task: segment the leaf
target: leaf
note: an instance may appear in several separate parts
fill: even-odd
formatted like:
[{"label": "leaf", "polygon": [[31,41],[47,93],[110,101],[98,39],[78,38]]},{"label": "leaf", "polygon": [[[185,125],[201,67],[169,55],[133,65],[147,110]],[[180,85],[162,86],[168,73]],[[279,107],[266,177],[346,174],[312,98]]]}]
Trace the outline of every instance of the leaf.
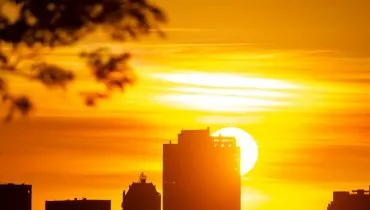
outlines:
[{"label": "leaf", "polygon": [[152,13],[154,17],[157,20],[155,21],[161,22],[165,22],[167,21],[167,17],[166,16],[163,12],[162,10],[157,7],[152,6],[150,7],[149,8],[149,9]]},{"label": "leaf", "polygon": [[21,96],[14,99],[13,100],[13,106],[20,114],[24,116],[28,115],[30,111],[31,111],[33,107],[31,102],[28,97],[24,96]]},{"label": "leaf", "polygon": [[109,97],[110,96],[106,93],[92,92],[88,92],[86,93],[81,93],[81,94],[85,99],[85,105],[89,106],[92,107],[90,106],[94,106],[96,105],[96,101],[100,99],[105,99]]},{"label": "leaf", "polygon": [[11,101],[10,106],[8,107],[10,107],[6,115],[5,114],[4,122],[7,123],[11,122],[14,118],[15,114],[18,113],[23,116],[26,116],[32,111],[33,107],[31,102],[28,97],[24,96],[15,97],[10,95],[6,94],[7,99],[3,100],[6,101]]},{"label": "leaf", "polygon": [[36,79],[48,87],[60,87],[65,88],[67,84],[73,81],[74,77],[75,77],[73,72],[65,70],[55,65],[45,64],[47,63],[42,63],[34,66],[33,69],[37,71],[33,77],[33,79]]}]

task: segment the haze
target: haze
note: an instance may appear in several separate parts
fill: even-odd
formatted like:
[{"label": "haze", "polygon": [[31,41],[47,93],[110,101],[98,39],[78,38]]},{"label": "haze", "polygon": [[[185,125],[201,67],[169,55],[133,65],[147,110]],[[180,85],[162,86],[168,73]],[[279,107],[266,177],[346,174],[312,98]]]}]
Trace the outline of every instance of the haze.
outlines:
[{"label": "haze", "polygon": [[[366,141],[370,136],[370,94],[370,30],[368,26],[370,1],[330,0],[312,0],[308,1],[278,0],[181,1],[159,0],[158,4],[163,6],[170,18],[170,24],[166,26],[167,41],[153,37],[148,40],[125,44],[123,49],[131,49],[134,55],[132,62],[137,71],[139,80],[135,86],[92,109],[84,106],[78,92],[94,85],[87,80],[86,72],[81,70],[78,81],[67,92],[48,90],[40,85],[27,83],[13,77],[13,86],[18,91],[28,91],[37,103],[37,109],[31,116],[0,127],[0,138],[2,142],[0,149],[0,181],[32,183],[34,187],[33,206],[35,210],[43,210],[45,200],[72,198],[81,195],[90,198],[112,199],[112,210],[120,210],[120,195],[143,169],[151,180],[161,189],[161,152],[162,144],[175,139],[180,129],[204,128],[211,125],[212,130],[227,126],[239,127],[249,132],[256,140],[260,149],[259,159],[254,169],[242,179],[243,208],[258,210],[269,209],[325,209],[330,199],[332,190],[349,190],[369,185],[370,144]],[[78,50],[110,41],[99,35],[94,35],[77,46],[61,49],[46,59],[53,59],[62,65],[85,68],[73,55]],[[112,48],[119,50],[122,46],[111,42]]]}]

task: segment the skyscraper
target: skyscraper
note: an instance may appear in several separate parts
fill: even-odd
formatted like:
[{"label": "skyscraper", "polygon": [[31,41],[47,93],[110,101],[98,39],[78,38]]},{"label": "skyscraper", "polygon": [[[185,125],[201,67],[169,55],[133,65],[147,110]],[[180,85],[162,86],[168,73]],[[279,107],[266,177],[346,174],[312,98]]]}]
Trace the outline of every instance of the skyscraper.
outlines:
[{"label": "skyscraper", "polygon": [[31,210],[32,198],[32,187],[31,185],[27,185],[3,184],[4,185],[0,185],[0,209],[3,210]]},{"label": "skyscraper", "polygon": [[209,128],[205,130],[183,130],[178,136],[178,144],[171,143],[163,145],[163,210],[240,210],[241,201],[240,152],[239,148],[236,144],[235,138],[229,137],[211,137]]},{"label": "skyscraper", "polygon": [[122,209],[125,210],[161,210],[161,197],[159,193],[157,191],[155,185],[151,183],[147,183],[146,178],[146,176],[142,173],[139,178],[139,182],[135,182],[130,185],[127,194],[124,190],[123,194]]},{"label": "skyscraper", "polygon": [[333,200],[328,206],[327,210],[369,210],[370,208],[370,191],[361,189],[359,190],[354,190],[351,192],[345,191],[341,191],[333,192]]}]

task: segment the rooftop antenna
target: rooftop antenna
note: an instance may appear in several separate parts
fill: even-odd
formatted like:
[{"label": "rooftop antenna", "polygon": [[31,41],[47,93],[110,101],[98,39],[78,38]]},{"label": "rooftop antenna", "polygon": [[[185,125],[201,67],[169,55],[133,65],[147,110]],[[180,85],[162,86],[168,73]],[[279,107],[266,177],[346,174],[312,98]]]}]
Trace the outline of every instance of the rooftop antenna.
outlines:
[{"label": "rooftop antenna", "polygon": [[369,191],[367,190],[360,189],[358,190],[352,190],[352,192],[358,195],[363,195],[367,194],[367,196],[370,192],[370,189]]},{"label": "rooftop antenna", "polygon": [[142,172],[139,177],[139,182],[142,183],[146,183],[147,176]]}]

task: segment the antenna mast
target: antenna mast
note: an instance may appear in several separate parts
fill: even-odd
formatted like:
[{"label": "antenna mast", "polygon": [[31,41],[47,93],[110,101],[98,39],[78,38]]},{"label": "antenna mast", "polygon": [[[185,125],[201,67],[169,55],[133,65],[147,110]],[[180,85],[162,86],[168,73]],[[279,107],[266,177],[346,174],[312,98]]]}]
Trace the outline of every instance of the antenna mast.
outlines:
[{"label": "antenna mast", "polygon": [[142,172],[139,177],[139,182],[142,183],[146,183],[147,176]]}]

